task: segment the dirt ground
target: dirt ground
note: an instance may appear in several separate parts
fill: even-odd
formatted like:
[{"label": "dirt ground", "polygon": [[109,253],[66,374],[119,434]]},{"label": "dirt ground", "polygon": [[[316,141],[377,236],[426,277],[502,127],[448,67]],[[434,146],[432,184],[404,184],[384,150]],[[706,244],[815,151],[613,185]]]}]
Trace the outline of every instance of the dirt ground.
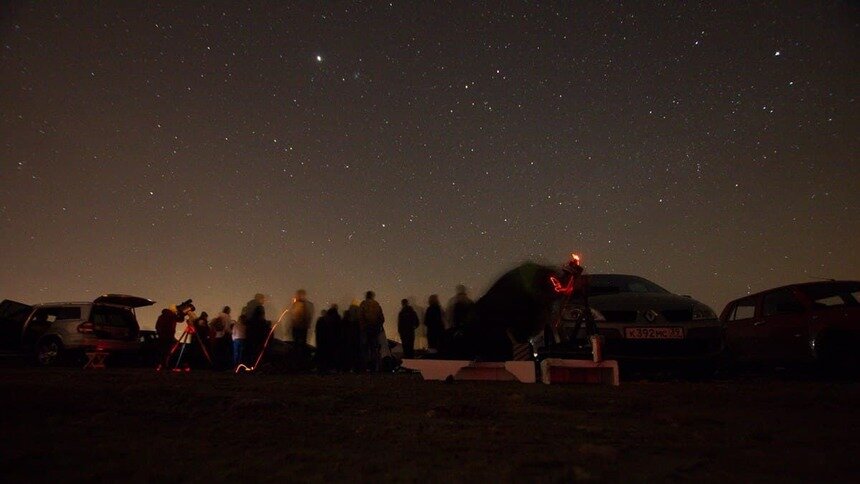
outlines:
[{"label": "dirt ground", "polygon": [[592,480],[601,481],[855,481],[860,474],[857,458],[860,453],[860,383],[755,376],[723,381],[623,381],[620,387],[479,382],[425,382],[413,374],[343,375],[285,374],[235,374],[201,371],[162,374],[149,369],[111,369],[95,371],[0,366],[0,429],[0,478],[5,482],[60,481],[167,482],[190,481],[498,481],[507,482]]}]

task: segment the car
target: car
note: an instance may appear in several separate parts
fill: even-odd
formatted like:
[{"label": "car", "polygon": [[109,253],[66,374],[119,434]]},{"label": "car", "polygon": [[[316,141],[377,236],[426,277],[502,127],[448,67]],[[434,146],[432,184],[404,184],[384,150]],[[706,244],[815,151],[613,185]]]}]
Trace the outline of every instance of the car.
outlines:
[{"label": "car", "polygon": [[824,367],[847,369],[858,369],[858,350],[860,343],[860,281],[817,281],[782,286],[739,298],[728,303],[721,314],[721,320],[725,324],[727,353],[735,363],[747,363],[770,364],[779,366],[796,363],[816,363]]},{"label": "car", "polygon": [[101,351],[119,355],[139,352],[142,342],[135,309],[152,305],[155,301],[135,296],[112,294],[106,294],[90,302],[65,302],[40,304],[32,306],[9,300],[0,303],[0,315],[2,319],[2,336],[6,346],[15,346],[33,356],[35,362],[43,366],[54,365],[69,355],[82,354],[89,351]]},{"label": "car", "polygon": [[[585,276],[589,304],[598,334],[603,336],[603,358],[630,362],[655,361],[669,363],[698,363],[703,368],[710,368],[716,365],[724,347],[722,326],[714,311],[708,306],[687,296],[677,295],[642,277],[633,275],[611,274],[590,274]],[[572,305],[561,310],[560,325],[555,338],[558,343],[552,343],[551,356],[564,356],[565,351],[582,353],[582,348],[571,347],[571,342],[584,339],[584,326],[577,327],[577,321],[581,321],[583,306]],[[575,339],[574,334],[578,329],[580,334]]]}]

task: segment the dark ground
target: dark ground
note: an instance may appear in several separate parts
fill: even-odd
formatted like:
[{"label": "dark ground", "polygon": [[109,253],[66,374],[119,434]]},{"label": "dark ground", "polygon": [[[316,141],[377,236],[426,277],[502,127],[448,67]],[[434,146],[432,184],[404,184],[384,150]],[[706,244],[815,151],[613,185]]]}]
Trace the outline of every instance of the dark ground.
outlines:
[{"label": "dark ground", "polygon": [[162,374],[148,369],[112,369],[89,372],[74,368],[42,369],[14,366],[0,369],[0,429],[0,478],[4,482],[63,481],[348,481],[648,481],[857,481],[860,450],[860,384],[792,378],[747,376],[727,381],[623,381],[620,387],[588,386],[553,386],[500,382],[426,382],[411,374],[354,375],[268,374],[235,374],[201,371]]}]

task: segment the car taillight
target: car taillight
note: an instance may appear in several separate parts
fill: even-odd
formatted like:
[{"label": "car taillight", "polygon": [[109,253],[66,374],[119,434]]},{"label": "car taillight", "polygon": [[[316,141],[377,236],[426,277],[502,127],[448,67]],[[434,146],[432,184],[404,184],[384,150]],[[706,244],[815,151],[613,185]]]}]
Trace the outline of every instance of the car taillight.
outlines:
[{"label": "car taillight", "polygon": [[94,333],[94,323],[90,322],[84,322],[77,326],[77,330],[79,333],[86,334],[90,334]]}]

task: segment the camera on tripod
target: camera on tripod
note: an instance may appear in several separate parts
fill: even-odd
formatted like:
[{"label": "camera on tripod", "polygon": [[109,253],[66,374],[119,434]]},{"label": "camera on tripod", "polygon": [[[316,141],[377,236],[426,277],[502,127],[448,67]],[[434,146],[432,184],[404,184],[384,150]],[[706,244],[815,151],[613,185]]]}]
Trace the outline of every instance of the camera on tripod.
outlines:
[{"label": "camera on tripod", "polygon": [[185,313],[190,310],[192,312],[196,310],[196,308],[193,304],[192,299],[188,299],[176,305],[176,307],[179,313]]},{"label": "camera on tripod", "polygon": [[[196,308],[193,303],[192,299],[188,299],[176,305],[177,316],[181,316],[186,324],[182,334],[168,353],[162,363],[158,365],[157,370],[164,368],[170,368],[173,371],[180,371],[180,367],[184,355],[188,346],[196,340],[200,348],[200,352],[211,367],[212,360],[206,347],[206,343],[201,338],[196,329],[195,324],[197,317],[194,312]],[[173,357],[178,348],[180,350],[179,354],[171,368],[171,364]],[[189,371],[190,367],[186,364],[185,371]]]},{"label": "camera on tripod", "polygon": [[196,308],[193,303],[192,299],[188,299],[176,305],[178,316],[186,323],[186,327],[185,331],[192,333],[192,334],[196,332],[195,323],[197,317],[195,313]]}]

